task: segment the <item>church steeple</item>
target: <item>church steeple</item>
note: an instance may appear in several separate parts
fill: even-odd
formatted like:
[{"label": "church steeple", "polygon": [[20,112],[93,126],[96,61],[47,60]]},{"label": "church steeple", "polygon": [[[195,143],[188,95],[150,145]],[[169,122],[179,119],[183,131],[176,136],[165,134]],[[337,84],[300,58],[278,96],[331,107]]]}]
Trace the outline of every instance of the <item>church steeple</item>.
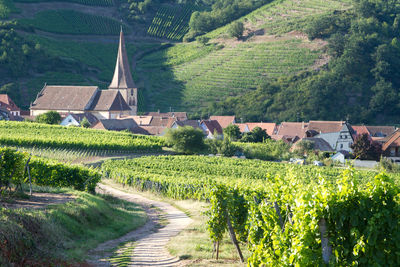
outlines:
[{"label": "church steeple", "polygon": [[125,44],[123,32],[121,25],[121,30],[120,35],[118,52],[115,69],[114,75],[111,83],[109,86],[109,90],[118,90],[121,94],[126,102],[132,110],[131,114],[136,116],[137,110],[137,88],[134,83],[132,77],[129,65]]},{"label": "church steeple", "polygon": [[110,89],[117,89],[136,88],[136,87],[132,79],[132,77],[130,69],[126,50],[123,32],[121,27],[118,52],[115,69],[113,78],[111,83],[109,86]]}]

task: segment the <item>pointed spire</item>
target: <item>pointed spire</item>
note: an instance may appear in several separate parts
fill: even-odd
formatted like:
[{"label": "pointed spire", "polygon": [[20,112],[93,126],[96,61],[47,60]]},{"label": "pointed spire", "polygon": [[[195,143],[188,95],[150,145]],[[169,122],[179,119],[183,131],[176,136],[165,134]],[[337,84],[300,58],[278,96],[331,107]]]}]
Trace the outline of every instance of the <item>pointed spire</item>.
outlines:
[{"label": "pointed spire", "polygon": [[111,89],[119,89],[132,88],[136,88],[136,87],[132,79],[132,77],[130,69],[126,50],[123,32],[122,30],[122,26],[121,24],[121,29],[119,42],[119,46],[115,69],[113,79],[109,87]]}]

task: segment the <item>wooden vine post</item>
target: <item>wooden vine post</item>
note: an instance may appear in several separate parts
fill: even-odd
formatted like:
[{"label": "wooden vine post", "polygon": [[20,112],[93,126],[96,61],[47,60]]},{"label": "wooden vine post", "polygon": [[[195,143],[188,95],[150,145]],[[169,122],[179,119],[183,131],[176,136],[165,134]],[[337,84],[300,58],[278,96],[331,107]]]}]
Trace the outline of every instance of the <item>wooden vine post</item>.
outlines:
[{"label": "wooden vine post", "polygon": [[230,235],[232,241],[235,246],[241,260],[241,262],[244,262],[244,259],[238,242],[233,228],[231,223],[228,211],[226,209],[225,214],[227,222],[228,230],[228,231]]},{"label": "wooden vine post", "polygon": [[327,235],[327,227],[326,220],[323,218],[318,222],[321,236],[322,255],[322,256],[324,263],[328,264],[329,262],[332,251],[332,249],[330,245],[329,244],[329,239]]},{"label": "wooden vine post", "polygon": [[29,163],[31,159],[31,158],[30,156],[25,166],[24,171],[27,171],[29,179],[30,191],[30,196],[32,196],[32,185],[30,172]]}]

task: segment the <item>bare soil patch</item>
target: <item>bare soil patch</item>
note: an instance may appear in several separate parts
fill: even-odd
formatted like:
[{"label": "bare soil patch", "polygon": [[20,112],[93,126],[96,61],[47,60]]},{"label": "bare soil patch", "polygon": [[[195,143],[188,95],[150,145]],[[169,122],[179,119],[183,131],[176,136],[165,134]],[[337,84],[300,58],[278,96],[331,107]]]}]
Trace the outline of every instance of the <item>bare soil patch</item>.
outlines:
[{"label": "bare soil patch", "polygon": [[16,209],[20,208],[33,209],[43,209],[50,205],[58,204],[62,204],[76,200],[74,199],[77,197],[71,194],[57,193],[39,193],[35,192],[27,199],[16,199],[10,203],[6,202],[0,202],[0,205],[5,208]]}]

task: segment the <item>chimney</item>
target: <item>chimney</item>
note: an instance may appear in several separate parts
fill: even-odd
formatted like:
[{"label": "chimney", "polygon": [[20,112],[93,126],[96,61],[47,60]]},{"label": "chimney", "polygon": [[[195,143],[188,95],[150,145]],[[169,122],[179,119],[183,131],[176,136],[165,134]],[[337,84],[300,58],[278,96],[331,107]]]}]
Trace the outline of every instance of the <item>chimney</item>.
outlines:
[{"label": "chimney", "polygon": [[305,128],[304,121],[302,121],[302,129],[304,129]]}]

